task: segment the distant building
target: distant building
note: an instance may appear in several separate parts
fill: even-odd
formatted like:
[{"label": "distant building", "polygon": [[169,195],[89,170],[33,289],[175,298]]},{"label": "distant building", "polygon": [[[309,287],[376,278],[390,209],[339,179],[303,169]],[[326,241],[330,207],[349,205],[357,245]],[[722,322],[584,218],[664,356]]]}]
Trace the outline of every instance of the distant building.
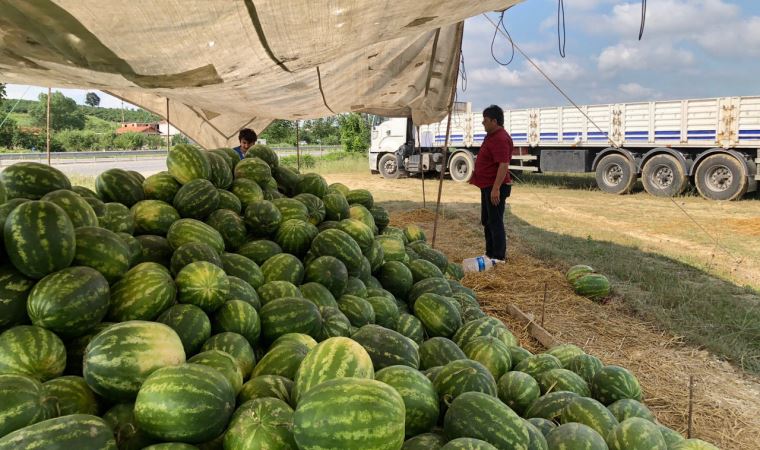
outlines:
[{"label": "distant building", "polygon": [[115,132],[119,134],[130,132],[147,134],[152,135],[156,135],[160,134],[159,128],[159,124],[155,123],[121,123],[121,126]]},{"label": "distant building", "polygon": [[168,134],[171,136],[177,135],[182,133],[172,125],[167,123],[166,121],[162,121],[157,124],[159,132],[162,136],[166,136],[167,134],[167,128],[168,130]]}]

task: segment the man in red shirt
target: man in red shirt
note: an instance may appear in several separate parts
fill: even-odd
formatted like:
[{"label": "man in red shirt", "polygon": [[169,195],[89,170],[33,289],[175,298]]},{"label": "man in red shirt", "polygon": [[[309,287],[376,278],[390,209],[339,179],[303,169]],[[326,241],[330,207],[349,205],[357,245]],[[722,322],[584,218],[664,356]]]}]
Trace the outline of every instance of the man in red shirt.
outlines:
[{"label": "man in red shirt", "polygon": [[499,106],[491,105],[483,111],[483,125],[487,134],[477,154],[474,171],[470,183],[481,189],[481,222],[484,228],[486,247],[486,256],[492,259],[502,261],[506,260],[506,236],[504,224],[505,200],[511,193],[511,178],[508,168],[513,152],[513,146],[512,139],[503,127],[504,121],[503,111]]}]

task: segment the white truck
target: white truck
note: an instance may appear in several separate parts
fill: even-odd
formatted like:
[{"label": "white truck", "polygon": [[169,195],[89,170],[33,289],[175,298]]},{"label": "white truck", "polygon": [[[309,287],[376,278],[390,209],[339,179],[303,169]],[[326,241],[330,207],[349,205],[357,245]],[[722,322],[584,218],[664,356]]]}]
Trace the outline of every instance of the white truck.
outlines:
[{"label": "white truck", "polygon": [[[760,174],[760,96],[624,103],[580,106],[582,112],[573,106],[506,110],[504,127],[511,135],[516,149],[509,170],[531,172],[594,173],[598,187],[605,192],[616,194],[629,193],[640,176],[647,193],[658,196],[674,196],[682,194],[691,182],[704,198],[718,200],[735,200],[756,189]],[[369,169],[387,178],[445,169],[455,181],[466,182],[471,178],[479,147],[485,136],[480,112],[472,112],[470,103],[457,103],[452,114],[448,156],[444,163],[442,150],[445,145],[447,118],[438,123],[416,127],[407,118],[388,118],[373,126],[369,154]]]}]

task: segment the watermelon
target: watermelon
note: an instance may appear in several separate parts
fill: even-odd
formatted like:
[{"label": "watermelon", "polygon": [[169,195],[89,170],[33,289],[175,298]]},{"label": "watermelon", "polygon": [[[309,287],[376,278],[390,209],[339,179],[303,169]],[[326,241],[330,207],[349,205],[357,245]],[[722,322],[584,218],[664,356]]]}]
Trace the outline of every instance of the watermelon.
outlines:
[{"label": "watermelon", "polygon": [[177,286],[178,298],[179,303],[193,304],[199,307],[208,313],[215,311],[223,304],[229,291],[229,282],[225,273],[221,268],[211,263],[204,261],[199,261],[188,264],[178,274],[175,281]]},{"label": "watermelon", "polygon": [[516,412],[522,415],[541,395],[539,384],[534,378],[524,372],[516,371],[510,371],[501,376],[498,380],[497,384],[498,396],[502,401]]},{"label": "watermelon", "polygon": [[383,229],[389,225],[390,219],[389,215],[386,209],[378,205],[374,205],[369,208],[379,232],[382,232]]},{"label": "watermelon", "polygon": [[443,278],[443,274],[439,268],[429,261],[422,259],[421,259],[410,262],[409,268],[412,273],[414,282],[415,283],[427,278]]},{"label": "watermelon", "polygon": [[272,202],[279,210],[282,216],[282,222],[293,219],[300,220],[307,222],[309,218],[308,209],[304,204],[297,200],[289,198],[281,198],[272,200]]},{"label": "watermelon", "polygon": [[516,346],[509,346],[510,353],[513,364],[513,367],[516,367],[519,363],[533,355],[531,352],[521,347],[514,345]]},{"label": "watermelon", "polygon": [[272,173],[273,177],[276,181],[279,190],[287,195],[294,195],[295,188],[300,177],[295,171],[283,166],[274,167],[270,165],[272,168]]},{"label": "watermelon", "polygon": [[419,318],[425,328],[428,336],[434,337],[438,336],[451,338],[462,325],[460,313],[455,306],[454,302],[448,298],[432,293],[425,293],[416,299],[413,306],[415,315]]},{"label": "watermelon", "polygon": [[617,401],[609,405],[607,408],[614,417],[620,422],[633,417],[641,418],[656,423],[656,419],[653,413],[643,404],[636,400],[625,398]]},{"label": "watermelon", "polygon": [[363,252],[369,251],[374,242],[374,237],[373,230],[364,223],[355,219],[347,218],[349,219],[344,219],[339,222],[337,228],[345,232],[355,240]]},{"label": "watermelon", "polygon": [[70,267],[53,273],[40,280],[29,293],[27,307],[28,315],[34,325],[48,329],[62,336],[75,337],[86,333],[91,330],[104,318],[109,307],[109,286],[105,278],[99,272],[87,267]]},{"label": "watermelon", "polygon": [[441,447],[442,450],[497,450],[497,448],[489,443],[485,441],[479,439],[471,438],[458,438],[450,441]]},{"label": "watermelon", "polygon": [[412,307],[418,297],[426,293],[432,293],[447,297],[451,297],[453,293],[447,281],[442,278],[427,278],[413,284],[406,297],[408,302]]},{"label": "watermelon", "polygon": [[694,438],[690,439],[686,439],[679,442],[670,447],[669,446],[669,450],[718,450],[718,447],[699,439]]},{"label": "watermelon", "polygon": [[210,170],[209,175],[209,179],[216,188],[223,189],[227,189],[232,185],[233,179],[233,173],[226,157],[221,154],[210,152],[206,152],[206,156],[209,162],[209,166]]},{"label": "watermelon", "polygon": [[497,398],[497,389],[496,382],[488,369],[478,362],[466,359],[451,361],[443,367],[433,381],[433,383],[442,402],[448,406],[452,401],[465,392],[481,392]]},{"label": "watermelon", "polygon": [[375,314],[371,304],[366,299],[356,296],[348,294],[344,294],[337,301],[339,309],[349,320],[353,326],[358,327],[375,323]]},{"label": "watermelon", "polygon": [[557,345],[549,349],[546,353],[550,354],[558,358],[563,367],[563,368],[567,368],[568,363],[575,357],[586,353],[579,347],[575,345],[571,344],[560,344],[562,345]]},{"label": "watermelon", "polygon": [[264,276],[258,264],[250,259],[240,254],[230,253],[221,253],[222,266],[227,275],[236,277],[246,282],[256,290],[264,284]]},{"label": "watermelon", "polygon": [[573,372],[566,369],[551,369],[540,373],[538,380],[543,394],[553,391],[565,391],[574,392],[581,396],[585,397],[590,395],[590,391],[587,383],[578,375]]},{"label": "watermelon", "polygon": [[225,209],[218,209],[210,214],[206,221],[207,224],[219,232],[223,239],[225,244],[225,249],[229,251],[233,251],[242,245],[247,241],[247,232],[244,220],[238,214],[231,210]]},{"label": "watermelon", "polygon": [[165,324],[174,330],[180,339],[187,356],[196,353],[211,335],[211,324],[209,319],[205,312],[197,306],[185,304],[177,304],[167,309],[159,315],[156,321]]},{"label": "watermelon", "polygon": [[435,426],[439,415],[439,407],[438,396],[431,381],[417,370],[404,365],[388,366],[375,374],[375,379],[391,386],[400,394],[404,402],[406,414],[405,419],[405,434],[409,437],[429,431]]},{"label": "watermelon", "polygon": [[141,235],[136,237],[141,246],[142,251],[137,263],[148,262],[153,262],[165,266],[169,266],[172,253],[172,249],[168,241],[165,237],[154,235]]},{"label": "watermelon", "polygon": [[224,252],[224,241],[221,235],[212,227],[200,221],[193,219],[181,219],[174,222],[169,229],[167,233],[167,239],[172,249],[176,250],[182,245],[189,242],[198,242],[207,244],[219,253]]},{"label": "watermelon", "polygon": [[398,298],[405,299],[407,294],[413,286],[413,277],[412,273],[406,265],[398,261],[386,261],[380,268],[377,276],[384,289],[386,289]]},{"label": "watermelon", "polygon": [[333,221],[339,221],[350,217],[350,207],[344,195],[337,193],[330,193],[325,195],[322,199],[325,209],[325,219]]},{"label": "watermelon", "polygon": [[263,160],[257,157],[250,157],[242,160],[235,166],[234,173],[234,179],[243,178],[251,179],[262,186],[266,184],[267,180],[271,178],[271,170],[269,165]]},{"label": "watermelon", "polygon": [[19,162],[5,168],[0,174],[0,180],[5,189],[6,194],[8,199],[21,198],[36,200],[41,198],[48,193],[62,189],[71,189],[71,183],[65,174],[59,170],[53,167],[44,164],[32,162]]},{"label": "watermelon", "polygon": [[351,324],[349,320],[337,307],[327,306],[320,306],[319,308],[322,319],[322,326],[318,338],[321,340],[327,339],[333,337],[348,337],[351,333]]},{"label": "watermelon", "polygon": [[312,241],[318,233],[317,228],[310,223],[302,220],[293,219],[283,220],[273,239],[280,245],[284,252],[303,257],[309,249]]},{"label": "watermelon", "polygon": [[218,189],[219,195],[219,200],[218,209],[227,209],[232,211],[241,216],[243,212],[241,201],[234,194],[226,190]]},{"label": "watermelon", "polygon": [[28,376],[43,382],[61,375],[66,365],[66,353],[64,345],[60,338],[50,331],[40,327],[28,325],[20,325],[9,329],[0,334],[0,374],[15,374]]},{"label": "watermelon", "polygon": [[270,346],[270,350],[280,345],[293,342],[303,344],[310,350],[318,345],[317,341],[312,337],[306,334],[300,333],[287,333],[277,338]]},{"label": "watermelon", "polygon": [[142,183],[126,171],[122,169],[112,168],[103,172],[96,177],[95,184],[96,191],[99,197],[105,202],[115,202],[130,207],[144,198]]},{"label": "watermelon", "polygon": [[446,443],[446,439],[439,434],[433,433],[422,433],[405,441],[402,447],[402,450],[438,450]]},{"label": "watermelon", "polygon": [[129,248],[124,243],[114,232],[98,227],[80,227],[75,230],[76,250],[73,264],[90,267],[101,273],[109,283],[113,283],[124,275],[129,268],[130,260]]},{"label": "watermelon", "polygon": [[235,359],[242,372],[244,380],[251,372],[255,364],[255,357],[253,349],[245,338],[237,333],[229,332],[223,332],[212,336],[201,346],[201,351],[218,350],[228,353]]},{"label": "watermelon", "polygon": [[150,435],[159,439],[184,441],[193,443],[206,441],[217,437],[224,431],[235,405],[235,393],[233,388],[221,372],[201,364],[185,364],[175,367],[164,367],[153,372],[145,381],[136,398],[134,412],[139,427]]},{"label": "watermelon", "polygon": [[259,297],[255,289],[242,279],[232,276],[228,276],[228,279],[230,287],[229,292],[224,301],[229,301],[238,300],[249,304],[256,310],[260,309],[261,305]]},{"label": "watermelon", "polygon": [[397,450],[403,445],[405,431],[405,408],[403,400],[396,390],[386,384],[374,380],[354,378],[340,378],[327,381],[311,389],[300,401],[293,417],[293,431],[298,448],[304,450],[316,450],[326,448],[388,450]]},{"label": "watermelon", "polygon": [[174,197],[181,186],[181,184],[174,179],[168,172],[160,172],[149,176],[143,181],[142,185],[145,199],[152,200],[160,200],[170,205],[173,201]]},{"label": "watermelon", "polygon": [[343,295],[350,295],[363,298],[366,298],[367,294],[366,285],[358,278],[353,276],[349,276],[347,282],[346,288]]},{"label": "watermelon", "polygon": [[[370,269],[373,274],[377,272],[384,263],[385,261],[385,257],[383,248],[377,240],[374,240],[369,250],[364,253],[366,257],[370,264]],[[378,280],[378,285],[381,285]]]},{"label": "watermelon", "polygon": [[261,323],[256,309],[251,305],[241,300],[231,300],[226,302],[214,313],[213,328],[215,333],[228,331],[237,333],[245,337],[253,347],[258,340],[261,332]]},{"label": "watermelon", "polygon": [[121,403],[114,406],[105,413],[102,418],[110,427],[116,439],[117,446],[122,449],[138,449],[147,448],[156,441],[151,438],[143,431],[139,427],[134,416],[134,403]]},{"label": "watermelon", "polygon": [[611,289],[609,280],[604,275],[598,274],[588,274],[579,278],[572,284],[576,294],[586,297],[593,300],[600,300],[605,298],[610,295],[610,291]]},{"label": "watermelon", "polygon": [[533,418],[525,420],[532,425],[542,433],[545,438],[550,431],[559,426],[554,422],[546,419],[540,418]]},{"label": "watermelon", "polygon": [[172,255],[170,265],[171,273],[176,276],[184,267],[194,262],[203,261],[211,263],[219,268],[223,266],[222,260],[216,250],[206,244],[198,242],[188,242],[176,249]]},{"label": "watermelon", "polygon": [[27,376],[15,374],[0,374],[0,404],[2,408],[0,412],[0,439],[9,433],[49,418],[42,386],[38,380]]},{"label": "watermelon", "polygon": [[242,369],[238,366],[237,361],[233,356],[228,353],[218,350],[209,350],[197,354],[187,360],[187,363],[204,365],[215,369],[222,373],[228,381],[236,394],[242,389],[243,380]]},{"label": "watermelon", "polygon": [[27,298],[35,282],[23,275],[10,265],[4,265],[0,267],[0,330],[15,325],[28,322],[27,311]]},{"label": "watermelon", "polygon": [[645,450],[668,450],[668,446],[661,433],[658,425],[650,421],[643,419],[634,417],[625,420],[616,425],[608,435],[606,441],[610,450]]},{"label": "watermelon", "polygon": [[45,448],[91,450],[116,450],[117,446],[112,432],[108,425],[100,418],[95,416],[82,414],[75,414],[42,421],[15,431],[0,439],[0,450],[37,449]]},{"label": "watermelon", "polygon": [[413,224],[407,224],[402,230],[405,237],[408,242],[412,242],[419,241],[426,242],[427,240],[425,233],[423,229],[417,225]]},{"label": "watermelon", "polygon": [[[679,444],[685,440],[681,434],[674,430],[663,425],[659,425],[659,429],[669,449],[674,448]],[[701,448],[706,450],[707,445]]]},{"label": "watermelon", "polygon": [[608,436],[611,430],[617,426],[618,421],[606,407],[597,401],[586,397],[580,397],[570,400],[562,412],[560,418],[560,423],[580,423],[589,426],[602,436]]},{"label": "watermelon", "polygon": [[376,236],[375,240],[379,243],[383,251],[385,261],[397,261],[402,262],[406,257],[406,253],[403,241],[395,236],[385,235]]},{"label": "watermelon", "polygon": [[561,369],[561,362],[555,357],[546,353],[542,354],[533,355],[523,360],[514,366],[514,370],[521,371],[527,373],[538,380],[541,374],[552,369]]},{"label": "watermelon", "polygon": [[76,376],[64,376],[44,382],[42,387],[46,405],[52,413],[51,417],[58,417],[73,414],[86,414],[97,415],[99,407],[97,399],[82,377]]},{"label": "watermelon", "polygon": [[211,167],[205,152],[195,147],[185,144],[180,144],[172,147],[167,156],[166,163],[169,174],[177,180],[181,184],[185,184],[195,179],[209,179],[211,172]]},{"label": "watermelon", "polygon": [[639,383],[635,376],[629,371],[622,367],[612,365],[608,365],[599,370],[595,375],[590,384],[591,391],[594,398],[604,404],[609,405],[621,399],[626,399],[641,400],[641,388]]},{"label": "watermelon", "polygon": [[359,330],[352,334],[351,338],[363,346],[372,359],[375,370],[379,370],[389,366],[399,365],[403,365],[411,367],[415,369],[419,368],[419,354],[414,342],[397,332],[375,325],[363,325]]},{"label": "watermelon", "polygon": [[444,274],[447,278],[457,280],[462,280],[464,277],[464,271],[462,265],[458,263],[449,262],[444,272]]},{"label": "watermelon", "polygon": [[174,206],[160,200],[144,200],[134,204],[130,210],[134,220],[135,227],[134,232],[137,234],[148,234],[165,236],[173,223],[181,218]]},{"label": "watermelon", "polygon": [[316,258],[307,265],[305,269],[305,280],[311,282],[316,282],[321,284],[327,288],[332,293],[334,297],[340,297],[345,290],[348,279],[348,272],[342,261],[332,256],[321,256]]},{"label": "watermelon", "polygon": [[321,198],[327,194],[327,183],[321,175],[314,173],[307,173],[300,177],[296,185],[296,192],[299,194],[307,193],[315,196]]},{"label": "watermelon", "polygon": [[242,386],[242,388],[238,394],[238,404],[243,404],[246,402],[260,398],[277,398],[287,403],[291,403],[291,392],[294,382],[284,377],[276,375],[263,375],[252,378]]},{"label": "watermelon", "polygon": [[441,271],[445,270],[449,263],[447,257],[441,252],[435,249],[430,248],[424,245],[421,249],[417,250],[419,257],[432,263],[438,267]]},{"label": "watermelon", "polygon": [[365,189],[354,189],[356,190],[351,190],[345,195],[347,200],[349,204],[359,204],[363,206],[368,209],[372,208],[374,204],[374,200],[371,192]]},{"label": "watermelon", "polygon": [[279,399],[273,398],[261,398],[242,404],[233,415],[228,428],[224,435],[224,448],[233,450],[244,449],[297,449],[292,432],[292,423],[293,409],[286,403]]},{"label": "watermelon", "polygon": [[122,232],[118,232],[117,235],[121,240],[127,247],[129,252],[129,266],[132,267],[140,262],[142,255],[142,246],[139,240],[133,236],[129,234]]},{"label": "watermelon", "polygon": [[81,197],[72,191],[68,190],[56,190],[48,193],[41,198],[42,201],[47,201],[56,204],[65,211],[75,228],[82,226],[98,226],[98,221],[97,216],[90,204]]},{"label": "watermelon", "polygon": [[328,380],[347,377],[364,378],[372,379],[375,374],[372,360],[370,355],[360,344],[353,340],[345,337],[333,337],[322,342],[312,349],[308,353],[301,363],[295,376],[295,382],[292,393],[293,404],[298,404],[299,400],[312,388]]},{"label": "watermelon", "polygon": [[570,449],[581,448],[591,450],[604,450],[608,448],[603,437],[591,428],[585,425],[578,423],[567,423],[552,430],[546,437],[547,444],[549,449],[557,449],[566,448]]},{"label": "watermelon", "polygon": [[373,296],[366,299],[371,305],[375,314],[375,323],[389,329],[395,330],[399,317],[399,310],[395,301],[384,296]]},{"label": "watermelon", "polygon": [[[501,449],[527,449],[530,437],[528,431],[520,417],[495,397],[479,392],[465,392],[460,395],[450,404],[444,419],[444,430],[447,438],[452,439],[463,437],[481,439]],[[479,426],[473,426],[476,422]]]},{"label": "watermelon", "polygon": [[254,236],[264,237],[272,235],[279,229],[280,225],[283,221],[282,213],[272,202],[265,200],[261,200],[247,205],[244,216],[246,227]]},{"label": "watermelon", "polygon": [[91,198],[100,199],[96,192],[91,189],[87,187],[81,186],[73,186],[69,189],[84,198]]},{"label": "watermelon", "polygon": [[381,233],[383,236],[387,236],[396,238],[402,241],[404,245],[408,244],[409,242],[404,233],[402,229],[394,226],[387,226]]},{"label": "watermelon", "polygon": [[311,244],[311,251],[315,257],[324,256],[333,256],[342,261],[348,270],[349,274],[352,274],[352,268],[356,268],[360,266],[363,255],[359,246],[349,234],[337,229],[329,229],[319,233],[313,240]]},{"label": "watermelon", "polygon": [[246,210],[249,205],[264,200],[264,194],[260,186],[253,180],[242,178],[234,180],[231,191],[240,201],[242,209]]},{"label": "watermelon", "polygon": [[173,201],[173,205],[182,218],[192,218],[202,220],[218,208],[219,200],[219,194],[216,187],[209,181],[205,179],[194,179],[184,184],[176,194]]},{"label": "watermelon", "polygon": [[226,164],[227,164],[231,171],[235,169],[233,168],[239,163],[241,159],[239,154],[233,149],[228,147],[219,148],[210,150],[209,152],[222,156]]},{"label": "watermelon", "polygon": [[4,225],[4,240],[7,254],[10,261],[20,272],[30,278],[39,279],[51,273],[62,269],[70,265],[74,258],[76,252],[74,228],[65,211],[53,203],[41,201],[29,201],[18,206],[9,213]]},{"label": "watermelon", "polygon": [[442,337],[434,337],[423,342],[419,347],[420,361],[420,366],[423,370],[438,366],[444,366],[453,361],[467,359],[465,354],[452,340]]},{"label": "watermelon", "polygon": [[287,297],[303,297],[303,296],[299,289],[293,284],[287,281],[272,281],[261,286],[257,291],[263,306],[274,300]]},{"label": "watermelon", "polygon": [[260,311],[261,324],[262,328],[262,336],[265,341],[271,342],[281,335],[294,332],[307,334],[311,336],[317,336],[321,328],[321,317],[318,309],[316,305],[306,300],[295,297],[287,297],[271,301],[263,305]]},{"label": "watermelon", "polygon": [[110,326],[92,339],[85,350],[83,369],[84,378],[92,390],[109,400],[116,401],[127,401],[133,399],[148,376],[161,367],[178,365],[185,362],[185,352],[181,341],[176,333],[169,327],[160,323],[141,321],[128,321]]},{"label": "watermelon", "polygon": [[83,357],[87,346],[93,337],[114,323],[110,322],[101,322],[91,331],[79,337],[67,340],[65,344],[66,356],[66,367],[64,373],[72,375],[81,375],[82,373]]},{"label": "watermelon", "polygon": [[[421,321],[414,316],[407,313],[399,313],[395,328],[394,329],[401,334],[409,338],[419,345],[421,345],[424,341],[424,329]],[[422,364],[422,354],[421,357],[421,366]]]},{"label": "watermelon", "polygon": [[581,376],[587,383],[590,383],[597,371],[605,365],[596,357],[591,355],[583,354],[574,357],[566,364],[566,368]]},{"label": "watermelon", "polygon": [[[376,226],[374,222],[374,219],[369,210],[364,206],[360,204],[351,204],[349,211],[349,216],[350,218],[358,220],[362,222],[373,231],[376,231]],[[350,199],[348,203],[352,203]]]},{"label": "watermelon", "polygon": [[573,266],[567,271],[566,276],[567,281],[572,285],[575,281],[581,277],[596,272],[592,267],[587,265],[580,264]]},{"label": "watermelon", "polygon": [[523,417],[528,418],[533,418],[537,417],[549,420],[559,420],[561,414],[570,401],[579,397],[576,393],[560,391],[555,391],[540,397],[531,404],[524,413]]},{"label": "watermelon", "polygon": [[508,347],[500,340],[492,336],[483,336],[470,340],[463,350],[469,359],[480,362],[489,370],[496,380],[499,380],[503,374],[507,372],[511,367],[511,358]]},{"label": "watermelon", "polygon": [[272,347],[261,359],[256,365],[251,374],[252,379],[263,375],[275,375],[284,377],[290,379],[294,379],[301,364],[309,351],[309,347],[301,342],[285,342]]},{"label": "watermelon", "polygon": [[245,155],[246,158],[259,158],[266,162],[271,168],[276,168],[279,164],[279,159],[276,153],[272,149],[265,145],[261,144],[256,144],[247,151]]},{"label": "watermelon", "polygon": [[134,220],[128,207],[120,203],[111,202],[104,205],[104,214],[98,217],[98,223],[100,227],[104,228],[116,233],[119,232],[125,232],[131,235],[134,231]]}]

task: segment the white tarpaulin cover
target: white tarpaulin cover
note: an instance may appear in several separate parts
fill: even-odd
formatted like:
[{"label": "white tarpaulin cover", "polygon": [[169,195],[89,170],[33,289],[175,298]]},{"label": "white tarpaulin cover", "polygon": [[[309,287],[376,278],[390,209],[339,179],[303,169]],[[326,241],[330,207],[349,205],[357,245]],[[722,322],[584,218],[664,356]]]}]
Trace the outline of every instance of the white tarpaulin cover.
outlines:
[{"label": "white tarpaulin cover", "polygon": [[170,122],[206,148],[237,145],[237,130],[247,126],[259,131],[274,119],[307,119],[351,111],[393,116],[412,116],[417,123],[435,122],[445,116],[458,63],[464,19],[491,10],[502,10],[522,0],[131,0],[0,0],[0,81],[45,86],[91,88],[103,90],[164,116],[167,97],[170,101]]}]

